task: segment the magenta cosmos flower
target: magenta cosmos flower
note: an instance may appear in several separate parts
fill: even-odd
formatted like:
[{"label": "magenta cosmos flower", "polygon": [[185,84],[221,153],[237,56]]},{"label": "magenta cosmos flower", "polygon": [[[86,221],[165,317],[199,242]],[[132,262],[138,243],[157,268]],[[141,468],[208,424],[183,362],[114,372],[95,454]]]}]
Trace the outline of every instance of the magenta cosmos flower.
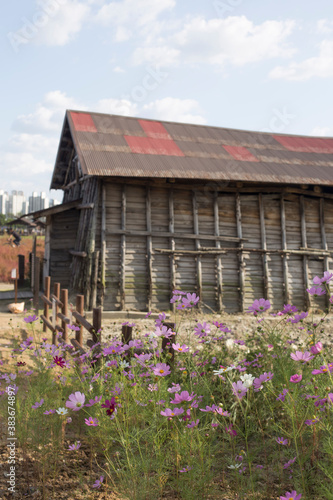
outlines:
[{"label": "magenta cosmos flower", "polygon": [[317,342],[315,345],[310,347],[310,349],[311,353],[315,355],[320,353],[323,348],[323,344],[321,342]]},{"label": "magenta cosmos flower", "polygon": [[290,377],[290,382],[295,383],[299,383],[302,379],[302,374],[295,374]]},{"label": "magenta cosmos flower", "polygon": [[284,437],[278,437],[277,439],[276,437],[276,442],[279,444],[283,445],[287,445],[288,444],[288,440],[283,438]]},{"label": "magenta cosmos flower", "polygon": [[301,351],[296,351],[296,353],[292,353],[291,356],[292,359],[296,361],[299,361],[308,362],[314,358],[314,356],[311,356],[311,353],[307,351],[304,352],[304,353]]},{"label": "magenta cosmos flower", "polygon": [[38,318],[36,315],[32,315],[34,316],[29,316],[25,318],[24,319],[25,322],[27,323],[31,323],[39,319]]},{"label": "magenta cosmos flower", "polygon": [[235,381],[232,385],[232,390],[234,395],[237,396],[238,399],[242,399],[245,395],[247,392],[248,388],[244,385],[242,381],[238,381],[237,384]]},{"label": "magenta cosmos flower", "polygon": [[323,276],[324,277],[320,278],[317,276],[313,279],[313,283],[317,285],[319,285],[323,283],[327,283],[332,280],[333,276],[333,273],[328,272],[330,271],[325,271]]},{"label": "magenta cosmos flower", "polygon": [[85,395],[78,391],[70,395],[68,401],[66,401],[66,407],[71,409],[74,411],[78,411],[83,408],[85,401]]},{"label": "magenta cosmos flower", "polygon": [[55,356],[53,359],[53,361],[54,363],[62,368],[64,367],[66,362],[65,361],[62,357]]},{"label": "magenta cosmos flower", "polygon": [[100,488],[104,480],[104,476],[100,476],[100,478],[96,480],[96,482],[91,486],[94,488]]},{"label": "magenta cosmos flower", "polygon": [[179,394],[175,394],[175,396],[174,400],[170,400],[170,403],[174,404],[178,404],[184,402],[189,402],[195,397],[193,391],[191,395],[190,395],[188,391],[183,391]]},{"label": "magenta cosmos flower", "polygon": [[185,306],[186,307],[192,307],[198,303],[200,299],[194,292],[193,294],[187,293],[186,297],[183,297],[182,302]]},{"label": "magenta cosmos flower", "polygon": [[116,397],[112,397],[110,400],[106,400],[101,406],[103,408],[107,408],[106,412],[108,416],[109,415],[112,415],[114,412],[117,405],[115,398]]},{"label": "magenta cosmos flower", "polygon": [[73,451],[77,450],[81,447],[81,443],[80,441],[76,441],[74,444],[69,446],[68,450]]},{"label": "magenta cosmos flower", "polygon": [[92,417],[87,418],[89,419],[85,419],[85,424],[89,426],[98,426],[98,422],[99,423],[97,419]]},{"label": "magenta cosmos flower", "polygon": [[176,408],[172,409],[166,408],[165,410],[160,412],[160,413],[162,416],[171,417],[177,416],[182,414],[183,412],[184,414],[184,409],[182,408]]},{"label": "magenta cosmos flower", "polygon": [[37,402],[32,405],[33,410],[34,409],[38,409],[37,408],[43,405],[44,401],[43,397],[40,401],[41,402]]},{"label": "magenta cosmos flower", "polygon": [[194,329],[195,336],[196,335],[200,337],[198,338],[201,338],[207,336],[207,334],[211,332],[211,328],[210,325],[205,322],[201,323],[198,323]]},{"label": "magenta cosmos flower", "polygon": [[319,287],[312,287],[307,289],[307,292],[312,296],[317,297],[326,294],[326,290],[322,289],[319,285]]},{"label": "magenta cosmos flower", "polygon": [[169,375],[171,372],[170,367],[165,363],[157,363],[155,367],[152,369],[154,374],[157,376],[159,376],[163,377]]},{"label": "magenta cosmos flower", "polygon": [[175,351],[182,352],[187,352],[189,351],[189,347],[184,344],[182,346],[178,343],[174,344],[173,342],[172,347]]},{"label": "magenta cosmos flower", "polygon": [[295,306],[288,304],[286,305],[284,305],[284,309],[281,311],[283,314],[287,314],[287,315],[296,313],[298,310]]},{"label": "magenta cosmos flower", "polygon": [[285,496],[280,496],[280,500],[300,500],[302,498],[302,494],[296,494],[298,493],[294,490],[291,492],[287,492],[286,491]]},{"label": "magenta cosmos flower", "polygon": [[251,312],[255,315],[259,314],[257,313],[262,313],[269,309],[271,306],[271,304],[269,300],[266,300],[263,298],[254,301],[252,305],[249,308],[247,312]]}]

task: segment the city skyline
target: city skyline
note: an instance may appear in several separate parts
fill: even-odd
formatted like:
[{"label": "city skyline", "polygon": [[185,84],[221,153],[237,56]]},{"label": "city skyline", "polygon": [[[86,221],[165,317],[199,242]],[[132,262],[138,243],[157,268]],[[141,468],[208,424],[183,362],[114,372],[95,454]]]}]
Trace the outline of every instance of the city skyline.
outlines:
[{"label": "city skyline", "polygon": [[18,216],[25,215],[32,212],[48,208],[56,205],[60,203],[58,200],[48,198],[43,190],[38,195],[38,191],[33,191],[30,196],[26,196],[22,190],[13,190],[9,193],[7,190],[0,189],[0,214],[8,216]]}]

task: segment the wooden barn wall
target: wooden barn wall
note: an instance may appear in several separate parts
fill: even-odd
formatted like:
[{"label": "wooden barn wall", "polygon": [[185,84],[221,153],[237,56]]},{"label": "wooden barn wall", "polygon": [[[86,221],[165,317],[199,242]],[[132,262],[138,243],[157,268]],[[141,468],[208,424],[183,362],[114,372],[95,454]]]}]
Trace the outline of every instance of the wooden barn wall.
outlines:
[{"label": "wooden barn wall", "polygon": [[51,217],[50,244],[49,274],[52,280],[52,285],[56,282],[60,282],[62,288],[66,288],[70,287],[70,274],[72,263],[72,256],[68,251],[73,249],[75,244],[78,224],[80,214],[78,210],[73,209],[61,213],[55,214]]},{"label": "wooden barn wall", "polygon": [[[328,298],[309,299],[305,291],[306,285],[311,286],[313,277],[331,268],[331,259],[323,254],[323,249],[333,249],[333,201],[287,193],[263,194],[216,192],[184,186],[167,187],[132,183],[128,184],[105,182],[106,240],[104,309],[109,310],[127,309],[144,311],[170,309],[170,297],[173,289],[200,293],[202,310],[235,312],[247,310],[254,300],[263,297],[270,300],[274,310],[280,309],[289,301],[301,310],[309,306],[324,309]],[[96,239],[98,237],[101,225],[99,213],[96,224]]]}]

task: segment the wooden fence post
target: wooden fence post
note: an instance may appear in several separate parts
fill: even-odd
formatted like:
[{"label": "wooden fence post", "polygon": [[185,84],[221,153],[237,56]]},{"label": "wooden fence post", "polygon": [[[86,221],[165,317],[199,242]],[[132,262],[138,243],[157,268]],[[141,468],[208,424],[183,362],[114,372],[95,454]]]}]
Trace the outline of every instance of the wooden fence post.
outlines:
[{"label": "wooden fence post", "polygon": [[[61,311],[64,316],[67,317],[68,313],[68,289],[62,289],[61,292],[61,300],[62,304]],[[63,319],[62,318],[61,326],[63,330],[63,339],[67,344],[68,342],[68,333],[67,322]]]},{"label": "wooden fence post", "polygon": [[18,286],[20,287],[24,286],[25,278],[25,256],[21,254],[19,254],[18,257]]},{"label": "wooden fence post", "polygon": [[122,340],[123,344],[128,344],[128,342],[132,340],[132,331],[133,327],[131,326],[126,325],[122,325]]},{"label": "wooden fence post", "polygon": [[101,332],[100,332],[102,324],[102,311],[101,307],[97,308],[93,308],[93,325],[94,331],[92,334],[94,342],[96,343],[100,340],[101,336]]},{"label": "wooden fence post", "polygon": [[[76,310],[82,317],[84,314],[84,295],[77,295],[76,300]],[[81,327],[79,328],[81,329],[75,332],[76,341],[81,345],[82,348],[83,344],[83,327],[77,320],[75,325]]]},{"label": "wooden fence post", "polygon": [[[50,288],[51,280],[50,276],[46,276],[48,277],[45,277],[44,286],[44,294],[47,299],[50,299]],[[44,306],[44,315],[46,319],[49,319],[49,306],[45,301]],[[45,332],[47,331],[47,327],[45,323],[43,323],[43,332]]]},{"label": "wooden fence post", "polygon": [[[55,283],[54,286],[54,294],[53,294],[58,300],[60,297],[60,283]],[[58,310],[58,305],[56,301],[54,309],[54,319],[52,316],[53,322],[55,324],[57,320]],[[55,346],[57,343],[57,334],[55,330],[52,335],[52,342]]]},{"label": "wooden fence post", "polygon": [[34,287],[33,302],[33,306],[38,315],[39,301],[40,281],[40,262],[39,258],[35,256],[34,259]]}]

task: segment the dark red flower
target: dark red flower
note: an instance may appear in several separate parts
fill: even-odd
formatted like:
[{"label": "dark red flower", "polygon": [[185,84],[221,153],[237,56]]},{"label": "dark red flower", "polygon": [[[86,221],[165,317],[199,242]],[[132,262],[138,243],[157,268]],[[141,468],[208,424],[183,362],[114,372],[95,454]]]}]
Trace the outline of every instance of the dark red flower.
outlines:
[{"label": "dark red flower", "polygon": [[61,357],[55,356],[53,359],[54,363],[61,367],[62,369],[65,365],[65,360]]},{"label": "dark red flower", "polygon": [[115,410],[116,405],[117,405],[114,397],[112,397],[111,400],[107,400],[100,406],[103,408],[107,408],[107,412],[106,410],[107,415],[112,415]]}]

